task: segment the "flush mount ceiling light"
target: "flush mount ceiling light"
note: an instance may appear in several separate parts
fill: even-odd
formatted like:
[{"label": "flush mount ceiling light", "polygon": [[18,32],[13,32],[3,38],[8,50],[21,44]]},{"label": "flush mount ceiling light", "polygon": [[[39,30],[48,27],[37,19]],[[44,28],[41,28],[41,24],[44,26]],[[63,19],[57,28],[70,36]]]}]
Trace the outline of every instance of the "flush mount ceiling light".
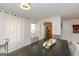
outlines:
[{"label": "flush mount ceiling light", "polygon": [[21,9],[26,10],[30,10],[31,8],[31,4],[29,3],[21,3],[20,6]]}]

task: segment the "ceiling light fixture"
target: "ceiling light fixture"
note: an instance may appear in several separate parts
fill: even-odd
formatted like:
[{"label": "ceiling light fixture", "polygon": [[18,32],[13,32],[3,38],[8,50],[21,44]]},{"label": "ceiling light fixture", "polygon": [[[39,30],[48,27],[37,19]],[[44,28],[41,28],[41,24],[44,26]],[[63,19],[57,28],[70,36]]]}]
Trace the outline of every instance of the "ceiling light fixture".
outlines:
[{"label": "ceiling light fixture", "polygon": [[30,10],[31,8],[31,4],[29,3],[21,3],[20,6],[21,9],[26,10]]}]

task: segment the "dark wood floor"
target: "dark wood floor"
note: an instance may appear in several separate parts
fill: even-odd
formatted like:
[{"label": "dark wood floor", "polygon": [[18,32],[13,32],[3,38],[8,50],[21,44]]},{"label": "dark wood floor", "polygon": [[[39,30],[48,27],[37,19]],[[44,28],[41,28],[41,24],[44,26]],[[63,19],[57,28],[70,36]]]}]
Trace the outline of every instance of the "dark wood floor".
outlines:
[{"label": "dark wood floor", "polygon": [[70,53],[67,41],[58,39],[57,40],[56,44],[51,47],[51,48],[47,50],[44,48],[43,48],[42,44],[43,44],[45,40],[43,40],[45,39],[41,40],[29,45],[22,48],[14,51],[8,54],[5,55],[12,56],[70,56]]}]

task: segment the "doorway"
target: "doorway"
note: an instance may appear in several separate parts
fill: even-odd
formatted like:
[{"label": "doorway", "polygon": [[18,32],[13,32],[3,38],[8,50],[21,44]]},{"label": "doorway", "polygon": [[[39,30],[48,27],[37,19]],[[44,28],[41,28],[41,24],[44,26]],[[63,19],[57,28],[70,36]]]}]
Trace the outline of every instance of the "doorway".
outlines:
[{"label": "doorway", "polygon": [[48,39],[52,38],[52,22],[46,22],[44,23],[45,29],[45,39]]}]

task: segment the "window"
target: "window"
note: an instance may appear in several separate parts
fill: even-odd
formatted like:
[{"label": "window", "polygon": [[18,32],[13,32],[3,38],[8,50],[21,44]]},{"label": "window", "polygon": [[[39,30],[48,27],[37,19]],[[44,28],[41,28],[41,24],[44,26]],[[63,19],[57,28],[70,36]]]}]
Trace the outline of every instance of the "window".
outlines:
[{"label": "window", "polygon": [[31,33],[34,34],[35,34],[35,24],[31,24]]}]

